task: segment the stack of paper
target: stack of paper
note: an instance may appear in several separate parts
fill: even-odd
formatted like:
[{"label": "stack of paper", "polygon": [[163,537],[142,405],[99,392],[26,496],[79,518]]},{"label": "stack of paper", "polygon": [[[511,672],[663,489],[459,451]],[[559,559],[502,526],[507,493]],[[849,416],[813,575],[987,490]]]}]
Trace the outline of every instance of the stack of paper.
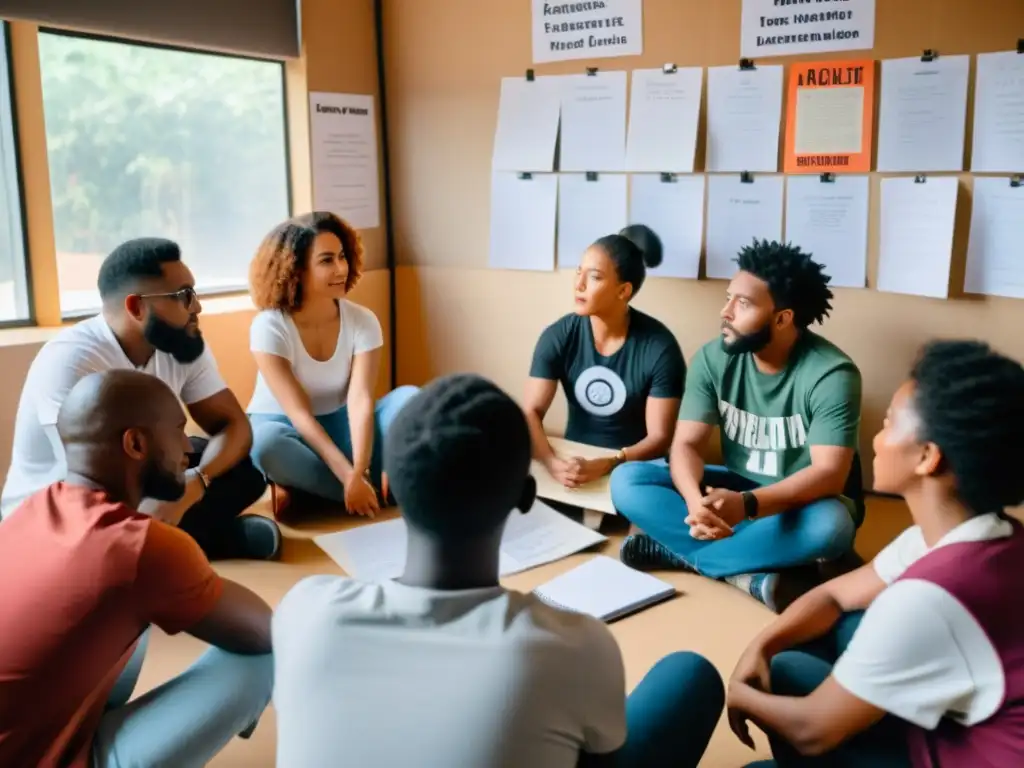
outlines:
[{"label": "stack of paper", "polygon": [[673,596],[676,591],[673,586],[653,576],[630,568],[619,561],[606,556],[596,556],[585,563],[555,578],[534,590],[534,594],[543,601],[557,608],[590,615],[603,621],[609,622],[641,610]]},{"label": "stack of paper", "polygon": [[[503,535],[500,556],[500,575],[507,576],[558,560],[605,541],[606,537],[560,514],[542,502],[536,501],[529,513],[512,512]],[[406,553],[407,534],[405,520],[395,519],[316,537],[314,541],[351,577],[365,582],[379,582],[399,577],[403,573]]]}]

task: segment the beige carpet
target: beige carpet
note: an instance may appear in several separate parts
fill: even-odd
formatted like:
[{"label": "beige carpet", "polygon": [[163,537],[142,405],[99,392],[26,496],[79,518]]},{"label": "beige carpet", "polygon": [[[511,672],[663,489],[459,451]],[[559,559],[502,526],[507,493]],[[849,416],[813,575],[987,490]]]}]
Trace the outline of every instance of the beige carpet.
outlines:
[{"label": "beige carpet", "polygon": [[[725,679],[750,638],[770,620],[770,612],[732,587],[687,574],[659,574],[676,585],[681,594],[674,599],[612,625],[612,630],[620,644],[626,665],[628,684],[631,688],[659,658],[675,650],[688,649],[702,654],[714,662]],[[281,563],[228,562],[217,567],[224,576],[248,585],[274,606],[301,577],[316,573],[343,573],[313,542],[311,536],[359,523],[350,519],[317,521],[288,529]],[[200,643],[184,635],[170,638],[155,630],[142,674],[138,693],[148,689],[185,669],[203,650]],[[867,520],[857,540],[857,551],[868,559],[909,524],[909,516],[902,502],[874,498],[869,501]],[[268,710],[250,741],[234,740],[211,765],[221,768],[259,768],[275,765],[275,724],[272,710]],[[735,768],[768,755],[765,738],[758,738],[759,749],[755,754],[739,743],[731,733],[723,718],[701,765],[710,768]],[[581,561],[588,555],[581,555],[506,579],[509,588],[526,591]],[[605,545],[604,552],[613,555],[619,546],[617,538]]]}]

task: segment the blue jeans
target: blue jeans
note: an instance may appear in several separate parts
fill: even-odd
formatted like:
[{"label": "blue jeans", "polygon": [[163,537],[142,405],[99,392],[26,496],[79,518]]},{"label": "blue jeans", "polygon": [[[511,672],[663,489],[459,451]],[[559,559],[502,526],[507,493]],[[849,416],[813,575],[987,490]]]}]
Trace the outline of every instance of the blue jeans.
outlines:
[{"label": "blue jeans", "polygon": [[696,768],[701,760],[724,708],[725,694],[722,680],[713,665],[700,655],[689,652],[678,652],[661,659],[649,672],[629,696],[626,703],[627,741],[616,753],[605,755],[581,754],[577,768],[624,768],[638,766],[645,768]]},{"label": "blue jeans", "polygon": [[[630,462],[615,468],[610,479],[611,498],[616,509],[650,536],[684,560],[699,573],[715,579],[746,573],[770,572],[823,560],[833,560],[847,553],[853,546],[855,525],[851,509],[843,498],[828,498],[766,518],[744,521],[735,526],[733,535],[716,541],[703,541],[692,538],[685,520],[688,514],[686,503],[674,486],[668,465],[663,459],[655,462]],[[705,486],[740,491],[753,490],[757,484],[723,467],[707,466],[703,480]]]},{"label": "blue jeans", "polygon": [[135,652],[113,688],[95,736],[92,750],[94,768],[150,768],[156,766],[171,766],[185,768],[204,766],[235,736],[251,730],[270,701],[273,681],[273,658],[271,654],[248,656],[233,654],[212,647],[181,675],[129,702],[140,672],[148,643],[148,632],[141,637]]},{"label": "blue jeans", "polygon": [[[790,744],[769,733],[774,760],[755,763],[747,768],[777,766],[781,768],[910,768],[905,724],[891,715],[887,715],[872,727],[857,735],[828,754],[813,758],[800,755]],[[771,665],[771,683],[773,694],[800,697],[807,696],[827,679],[835,662],[845,649],[863,614],[856,612],[845,616],[829,636],[801,648],[781,653],[773,658]]]},{"label": "blue jeans", "polygon": [[[250,414],[253,431],[252,460],[270,482],[334,501],[344,501],[344,489],[342,483],[317,453],[302,438],[286,416],[273,414]],[[398,412],[420,390],[413,386],[401,386],[386,395],[375,404],[373,445],[370,466],[371,481],[378,489],[381,485],[383,439]],[[317,420],[348,460],[352,462],[352,444],[346,405],[331,413],[318,416]]]}]

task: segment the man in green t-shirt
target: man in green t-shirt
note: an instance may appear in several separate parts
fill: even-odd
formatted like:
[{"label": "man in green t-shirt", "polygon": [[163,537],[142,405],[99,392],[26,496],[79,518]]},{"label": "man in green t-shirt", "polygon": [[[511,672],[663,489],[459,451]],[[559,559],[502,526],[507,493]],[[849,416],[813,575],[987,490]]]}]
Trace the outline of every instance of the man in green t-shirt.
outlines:
[{"label": "man in green t-shirt", "polygon": [[[795,246],[757,240],[738,254],[739,271],[731,281],[722,313],[722,336],[701,348],[691,363],[668,466],[664,463],[630,463],[617,468],[610,481],[614,506],[645,532],[623,542],[622,561],[636,568],[680,568],[729,581],[777,611],[793,596],[780,586],[779,570],[840,558],[849,552],[864,512],[857,446],[861,405],[861,376],[853,361],[837,347],[808,329],[828,316],[832,295],[821,266]],[[715,426],[720,430],[724,467],[705,466],[702,458]]]}]

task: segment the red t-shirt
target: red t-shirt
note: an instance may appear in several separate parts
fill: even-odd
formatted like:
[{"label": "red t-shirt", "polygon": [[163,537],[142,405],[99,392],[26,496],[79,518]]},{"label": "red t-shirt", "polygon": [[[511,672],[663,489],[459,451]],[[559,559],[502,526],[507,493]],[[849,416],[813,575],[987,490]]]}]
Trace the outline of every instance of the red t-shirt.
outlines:
[{"label": "red t-shirt", "polygon": [[87,768],[94,735],[113,685],[124,668],[142,632],[152,623],[172,634],[188,629],[209,614],[220,597],[223,584],[196,543],[185,533],[108,498],[105,492],[58,482],[32,496],[0,524],[0,766],[39,766],[43,768]]}]

